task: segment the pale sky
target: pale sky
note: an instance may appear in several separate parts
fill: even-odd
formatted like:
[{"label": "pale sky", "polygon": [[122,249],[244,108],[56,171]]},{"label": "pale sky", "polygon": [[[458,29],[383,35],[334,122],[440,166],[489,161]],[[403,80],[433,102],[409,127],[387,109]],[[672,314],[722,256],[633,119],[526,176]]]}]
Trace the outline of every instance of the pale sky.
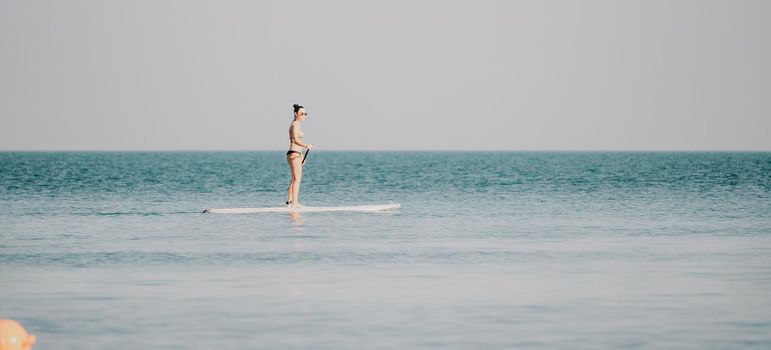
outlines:
[{"label": "pale sky", "polygon": [[771,150],[771,1],[648,0],[644,1],[330,1],[0,0],[0,150],[282,150],[288,147],[287,129],[292,118],[291,105],[296,102],[307,107],[306,140],[321,150]]}]

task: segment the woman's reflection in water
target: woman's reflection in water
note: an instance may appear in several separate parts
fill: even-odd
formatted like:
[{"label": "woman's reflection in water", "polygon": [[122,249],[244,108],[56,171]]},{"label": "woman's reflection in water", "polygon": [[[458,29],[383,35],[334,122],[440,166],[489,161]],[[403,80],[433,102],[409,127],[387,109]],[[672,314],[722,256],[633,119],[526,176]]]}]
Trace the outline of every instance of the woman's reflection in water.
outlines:
[{"label": "woman's reflection in water", "polygon": [[295,226],[298,226],[303,224],[304,220],[301,216],[300,213],[292,211],[288,213],[288,216]]},{"label": "woman's reflection in water", "polygon": [[[304,238],[302,234],[303,230],[304,230],[303,225],[304,220],[298,212],[289,212],[288,215],[291,221],[292,221],[291,228],[295,237],[292,241],[292,253],[296,255],[297,259],[301,259],[306,250],[303,241]],[[294,277],[287,286],[287,295],[291,298],[301,298],[304,294],[304,290],[302,287],[305,283],[306,280],[305,275],[305,270],[301,267],[298,266],[295,271]]]}]

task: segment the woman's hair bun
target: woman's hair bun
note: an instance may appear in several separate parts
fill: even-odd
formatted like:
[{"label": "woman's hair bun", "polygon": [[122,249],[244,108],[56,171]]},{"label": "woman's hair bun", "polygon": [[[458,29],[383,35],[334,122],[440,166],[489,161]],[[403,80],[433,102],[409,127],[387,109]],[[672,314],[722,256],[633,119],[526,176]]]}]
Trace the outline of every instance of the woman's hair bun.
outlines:
[{"label": "woman's hair bun", "polygon": [[298,104],[294,104],[293,107],[294,112],[297,113],[300,108],[304,108],[304,107]]}]

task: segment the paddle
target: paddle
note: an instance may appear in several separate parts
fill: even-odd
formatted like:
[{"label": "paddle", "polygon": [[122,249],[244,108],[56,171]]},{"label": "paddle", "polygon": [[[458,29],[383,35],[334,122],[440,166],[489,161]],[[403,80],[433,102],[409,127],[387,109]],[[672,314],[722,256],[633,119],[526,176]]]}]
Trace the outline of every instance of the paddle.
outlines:
[{"label": "paddle", "polygon": [[306,149],[301,165],[305,165],[304,164],[307,158],[308,154],[310,150],[311,149]]}]

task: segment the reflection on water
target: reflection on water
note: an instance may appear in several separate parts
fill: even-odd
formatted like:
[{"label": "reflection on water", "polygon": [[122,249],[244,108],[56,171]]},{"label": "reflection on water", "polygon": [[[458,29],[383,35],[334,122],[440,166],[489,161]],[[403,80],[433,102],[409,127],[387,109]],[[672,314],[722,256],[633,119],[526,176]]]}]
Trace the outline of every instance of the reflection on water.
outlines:
[{"label": "reflection on water", "polygon": [[290,219],[290,220],[296,225],[294,226],[301,225],[304,223],[304,219],[303,218],[300,214],[299,212],[289,212],[288,215]]}]

